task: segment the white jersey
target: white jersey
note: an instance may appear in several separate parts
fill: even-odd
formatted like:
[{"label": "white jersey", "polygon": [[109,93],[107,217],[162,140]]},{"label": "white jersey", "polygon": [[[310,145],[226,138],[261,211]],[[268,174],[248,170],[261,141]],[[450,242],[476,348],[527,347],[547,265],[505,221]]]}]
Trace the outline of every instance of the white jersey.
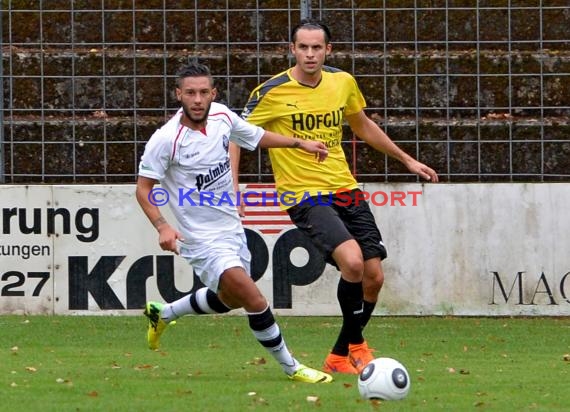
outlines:
[{"label": "white jersey", "polygon": [[205,246],[219,238],[244,232],[236,207],[236,196],[234,191],[228,150],[230,140],[249,151],[254,149],[264,133],[263,129],[246,122],[224,105],[212,101],[205,130],[198,131],[190,129],[180,123],[182,108],[163,126],[153,134],[147,143],[139,167],[139,175],[159,181],[168,194],[168,202],[178,223],[179,230],[188,246]]}]

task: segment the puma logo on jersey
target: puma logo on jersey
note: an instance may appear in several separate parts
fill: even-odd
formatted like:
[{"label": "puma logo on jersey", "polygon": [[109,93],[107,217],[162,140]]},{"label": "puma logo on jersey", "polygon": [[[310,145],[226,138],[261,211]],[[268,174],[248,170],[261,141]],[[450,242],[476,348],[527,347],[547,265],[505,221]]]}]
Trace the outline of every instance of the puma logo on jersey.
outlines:
[{"label": "puma logo on jersey", "polygon": [[296,103],[292,104],[290,103],[286,103],[286,106],[289,107],[293,107],[297,109],[298,111],[299,109]]}]

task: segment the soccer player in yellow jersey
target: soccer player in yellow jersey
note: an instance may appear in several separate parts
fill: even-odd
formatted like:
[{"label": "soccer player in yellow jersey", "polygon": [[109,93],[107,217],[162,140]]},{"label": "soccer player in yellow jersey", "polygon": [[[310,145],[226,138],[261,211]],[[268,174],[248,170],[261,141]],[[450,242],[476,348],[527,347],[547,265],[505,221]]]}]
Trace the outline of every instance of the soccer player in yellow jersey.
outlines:
[{"label": "soccer player in yellow jersey", "polygon": [[[296,198],[285,206],[292,220],[301,231],[306,234],[321,251],[327,261],[337,267],[341,273],[337,294],[343,318],[342,326],[336,342],[324,363],[324,370],[330,372],[358,374],[373,357],[362,332],[372,315],[384,278],[381,262],[387,255],[380,232],[371,211],[350,171],[341,144],[343,123],[347,122],[356,135],[374,148],[400,161],[413,173],[428,181],[437,182],[438,176],[434,170],[402,151],[364,112],[365,100],[353,76],[341,70],[324,65],[326,57],[331,53],[330,32],[327,26],[318,20],[306,19],[292,29],[290,49],[296,60],[295,66],[274,76],[253,90],[241,116],[248,121],[280,134],[308,140],[323,141],[329,150],[327,161],[316,163],[310,154],[290,149],[268,149],[279,196],[287,192],[287,199]],[[234,149],[235,163],[240,155]],[[324,193],[327,200],[326,205],[321,201]],[[336,200],[330,203],[329,193]]]}]

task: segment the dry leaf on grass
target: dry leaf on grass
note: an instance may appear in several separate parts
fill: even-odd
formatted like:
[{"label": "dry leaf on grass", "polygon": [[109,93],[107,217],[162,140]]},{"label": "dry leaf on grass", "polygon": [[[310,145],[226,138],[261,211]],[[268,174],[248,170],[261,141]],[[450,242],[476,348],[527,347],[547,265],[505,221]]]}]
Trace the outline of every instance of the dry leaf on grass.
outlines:
[{"label": "dry leaf on grass", "polygon": [[263,365],[267,363],[266,359],[262,357],[256,357],[251,361],[247,362],[247,364],[254,365]]},{"label": "dry leaf on grass", "polygon": [[148,364],[144,364],[142,365],[138,365],[133,368],[136,370],[142,370],[156,368],[155,366]]}]

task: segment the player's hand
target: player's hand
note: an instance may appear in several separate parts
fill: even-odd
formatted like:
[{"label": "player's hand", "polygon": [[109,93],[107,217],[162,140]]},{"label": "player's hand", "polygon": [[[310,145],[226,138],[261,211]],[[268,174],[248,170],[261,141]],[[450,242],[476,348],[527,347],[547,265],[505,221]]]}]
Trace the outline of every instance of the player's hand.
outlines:
[{"label": "player's hand", "polygon": [[416,160],[412,160],[407,166],[410,171],[424,179],[433,183],[437,183],[439,181],[437,173],[433,169],[422,163]]},{"label": "player's hand", "polygon": [[304,150],[309,153],[314,153],[316,158],[318,162],[323,162],[328,155],[328,150],[326,146],[321,142],[317,141],[301,140],[301,144],[300,148]]},{"label": "player's hand", "polygon": [[177,242],[179,240],[183,240],[181,233],[176,230],[168,224],[163,224],[158,228],[159,234],[159,244],[162,250],[171,251],[178,255],[179,254],[179,250]]}]

